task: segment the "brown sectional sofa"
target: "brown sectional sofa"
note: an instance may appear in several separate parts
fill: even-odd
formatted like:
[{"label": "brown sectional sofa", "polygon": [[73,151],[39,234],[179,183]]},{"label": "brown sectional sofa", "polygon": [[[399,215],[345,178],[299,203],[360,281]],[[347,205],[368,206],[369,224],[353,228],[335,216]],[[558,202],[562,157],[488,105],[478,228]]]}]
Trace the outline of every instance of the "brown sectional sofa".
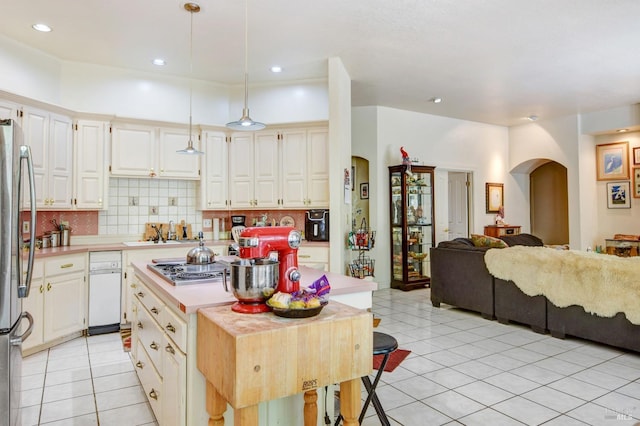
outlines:
[{"label": "brown sectional sofa", "polygon": [[[431,249],[431,301],[433,306],[438,307],[443,303],[480,313],[486,319],[497,319],[502,323],[514,322],[529,325],[535,332],[542,333],[549,331],[552,336],[562,338],[569,335],[635,351],[640,352],[640,325],[634,325],[621,313],[612,318],[601,317],[587,313],[581,306],[574,305],[564,308],[556,307],[543,296],[530,297],[524,293],[511,281],[506,281],[493,277],[488,271],[484,262],[484,255],[488,248],[475,247],[469,238],[458,238],[454,240],[441,242],[437,247]],[[501,237],[510,246],[519,245],[542,246],[542,240],[529,234]]]}]

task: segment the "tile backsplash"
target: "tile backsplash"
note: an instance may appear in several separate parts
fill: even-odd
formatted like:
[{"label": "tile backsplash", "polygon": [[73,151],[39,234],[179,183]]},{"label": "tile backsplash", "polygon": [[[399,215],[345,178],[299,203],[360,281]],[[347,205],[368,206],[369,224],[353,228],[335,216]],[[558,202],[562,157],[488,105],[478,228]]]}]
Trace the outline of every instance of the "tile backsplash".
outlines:
[{"label": "tile backsplash", "polygon": [[179,224],[182,220],[191,225],[195,233],[202,229],[202,215],[200,211],[196,211],[196,181],[124,178],[111,178],[109,184],[109,201],[108,210],[98,212],[98,233],[102,235],[125,234],[144,234],[145,224],[149,222],[158,222],[167,223],[172,220]]}]

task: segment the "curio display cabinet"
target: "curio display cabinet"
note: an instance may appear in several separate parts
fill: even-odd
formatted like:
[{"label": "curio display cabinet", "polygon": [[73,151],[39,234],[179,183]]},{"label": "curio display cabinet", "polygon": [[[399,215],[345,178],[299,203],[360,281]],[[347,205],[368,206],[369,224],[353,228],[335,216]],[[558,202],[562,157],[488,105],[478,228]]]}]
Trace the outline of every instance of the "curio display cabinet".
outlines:
[{"label": "curio display cabinet", "polygon": [[430,286],[430,267],[429,250],[435,245],[434,218],[434,167],[413,165],[389,166],[390,192],[391,265],[391,287],[403,290],[411,290]]}]

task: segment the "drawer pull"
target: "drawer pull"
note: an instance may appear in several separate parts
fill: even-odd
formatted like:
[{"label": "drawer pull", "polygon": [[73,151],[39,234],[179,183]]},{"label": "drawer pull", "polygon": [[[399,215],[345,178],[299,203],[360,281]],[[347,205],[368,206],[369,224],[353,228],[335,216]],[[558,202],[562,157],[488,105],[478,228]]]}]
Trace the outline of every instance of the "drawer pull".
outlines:
[{"label": "drawer pull", "polygon": [[159,347],[155,342],[153,342],[148,346],[152,349],[157,351]]},{"label": "drawer pull", "polygon": [[312,256],[308,255],[300,255],[299,253],[298,257],[301,258],[309,258]]},{"label": "drawer pull", "polygon": [[142,298],[144,297],[144,293],[142,292],[138,292],[137,295],[138,297]]},{"label": "drawer pull", "polygon": [[72,263],[67,263],[69,264],[64,264],[60,266],[61,269],[70,268],[74,266],[74,264]]},{"label": "drawer pull", "polygon": [[151,312],[156,315],[158,315],[159,311],[156,307],[152,307],[154,308],[151,308]]},{"label": "drawer pull", "polygon": [[136,364],[136,367],[140,369],[143,369],[144,367],[143,363],[140,361],[139,360]]},{"label": "drawer pull", "polygon": [[170,323],[169,322],[165,328],[169,331],[175,333],[176,331],[175,327]]},{"label": "drawer pull", "polygon": [[131,284],[130,286],[131,288],[135,288],[138,286],[135,284]]},{"label": "drawer pull", "polygon": [[164,349],[168,352],[172,354],[175,354],[175,351],[173,347],[169,344],[167,344],[166,348]]},{"label": "drawer pull", "polygon": [[152,389],[149,393],[149,397],[155,399],[153,400],[157,400],[158,398],[158,396],[155,390],[156,389]]},{"label": "drawer pull", "polygon": [[139,321],[137,324],[137,326],[139,329],[143,329],[143,324]]}]

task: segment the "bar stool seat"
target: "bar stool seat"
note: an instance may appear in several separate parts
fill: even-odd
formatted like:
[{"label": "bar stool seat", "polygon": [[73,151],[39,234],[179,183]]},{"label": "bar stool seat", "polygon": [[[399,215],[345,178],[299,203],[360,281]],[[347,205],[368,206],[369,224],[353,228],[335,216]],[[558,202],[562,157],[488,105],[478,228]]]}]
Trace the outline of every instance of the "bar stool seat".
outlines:
[{"label": "bar stool seat", "polygon": [[[361,378],[367,392],[367,398],[364,403],[358,421],[361,425],[370,403],[373,403],[375,410],[380,421],[383,426],[391,426],[380,402],[375,390],[380,380],[382,374],[391,354],[398,348],[398,343],[395,338],[387,334],[379,332],[373,332],[373,355],[384,355],[383,359],[378,369],[378,371],[372,383],[368,375]],[[339,415],[334,424],[337,426],[342,419],[342,415]]]}]

